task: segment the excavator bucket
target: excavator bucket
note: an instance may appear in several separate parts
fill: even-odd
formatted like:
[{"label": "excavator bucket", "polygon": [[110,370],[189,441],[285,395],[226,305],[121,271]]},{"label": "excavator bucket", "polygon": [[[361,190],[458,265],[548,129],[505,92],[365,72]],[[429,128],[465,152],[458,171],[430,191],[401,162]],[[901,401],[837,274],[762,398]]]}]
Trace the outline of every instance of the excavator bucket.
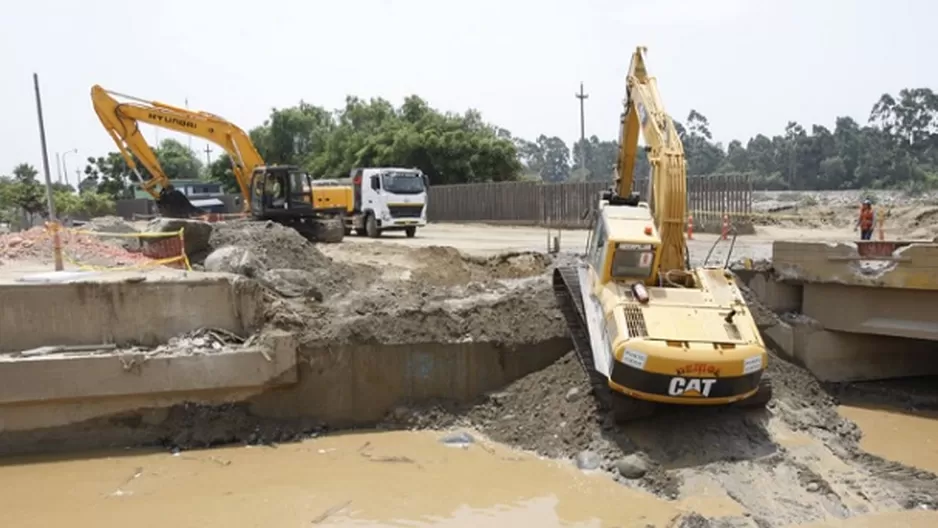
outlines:
[{"label": "excavator bucket", "polygon": [[189,200],[185,194],[175,188],[169,187],[161,190],[157,204],[160,214],[165,217],[176,218],[188,218],[205,214],[205,211],[194,206]]}]

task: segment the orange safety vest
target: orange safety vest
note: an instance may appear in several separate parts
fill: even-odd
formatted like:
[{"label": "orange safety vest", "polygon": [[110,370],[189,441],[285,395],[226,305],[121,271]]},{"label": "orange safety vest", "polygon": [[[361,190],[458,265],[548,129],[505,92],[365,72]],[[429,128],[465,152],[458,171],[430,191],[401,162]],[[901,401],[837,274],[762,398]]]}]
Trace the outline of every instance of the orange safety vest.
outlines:
[{"label": "orange safety vest", "polygon": [[874,218],[874,212],[872,207],[867,208],[865,209],[861,207],[860,214],[860,226],[861,230],[869,230],[873,228]]}]

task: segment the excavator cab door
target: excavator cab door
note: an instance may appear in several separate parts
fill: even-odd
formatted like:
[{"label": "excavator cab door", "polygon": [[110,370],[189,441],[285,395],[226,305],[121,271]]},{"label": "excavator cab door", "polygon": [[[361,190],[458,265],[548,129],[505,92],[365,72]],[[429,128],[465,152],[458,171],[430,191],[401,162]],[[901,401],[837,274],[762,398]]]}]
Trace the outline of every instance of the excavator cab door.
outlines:
[{"label": "excavator cab door", "polygon": [[302,209],[311,208],[313,203],[313,189],[311,176],[306,171],[291,171],[285,178],[288,188],[289,203],[291,209]]},{"label": "excavator cab door", "polygon": [[266,206],[267,198],[265,191],[266,187],[266,172],[262,170],[255,170],[252,176],[250,190],[252,199],[250,206],[252,218],[264,218]]}]

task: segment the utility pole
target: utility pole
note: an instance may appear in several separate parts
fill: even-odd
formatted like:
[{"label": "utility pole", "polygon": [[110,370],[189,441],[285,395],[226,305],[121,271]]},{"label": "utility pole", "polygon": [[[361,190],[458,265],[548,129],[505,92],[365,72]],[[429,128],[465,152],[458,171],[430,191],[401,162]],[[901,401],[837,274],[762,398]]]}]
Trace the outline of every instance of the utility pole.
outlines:
[{"label": "utility pole", "polygon": [[207,142],[204,151],[206,155],[206,166],[207,170],[211,163],[210,153],[213,151],[208,143]]},{"label": "utility pole", "polygon": [[580,109],[580,124],[581,132],[580,145],[582,157],[581,161],[581,165],[585,167],[587,164],[586,156],[587,152],[585,140],[585,124],[584,101],[590,96],[584,93],[584,88],[581,80],[579,93],[575,94],[575,97],[579,99]]},{"label": "utility pole", "polygon": [[42,112],[40,91],[39,87],[38,74],[34,72],[33,77],[40,137],[43,166],[46,188],[48,215],[49,221],[52,225],[53,235],[54,261],[54,267],[55,271],[62,271],[64,267],[61,251],[61,242],[59,237],[50,171],[43,117]]}]

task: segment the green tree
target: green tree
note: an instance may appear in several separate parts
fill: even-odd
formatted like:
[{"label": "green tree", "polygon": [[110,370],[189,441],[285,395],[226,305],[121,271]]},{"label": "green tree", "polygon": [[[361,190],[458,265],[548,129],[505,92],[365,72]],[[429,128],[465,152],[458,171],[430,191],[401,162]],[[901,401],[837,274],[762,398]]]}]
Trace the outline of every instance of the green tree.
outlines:
[{"label": "green tree", "polygon": [[591,181],[611,181],[615,172],[618,155],[618,143],[614,141],[602,141],[595,135],[586,140],[580,140],[574,145],[573,160],[574,167],[585,169],[578,177],[571,179]]},{"label": "green tree", "polygon": [[185,145],[174,139],[168,138],[161,141],[159,147],[155,149],[155,153],[165,175],[170,179],[197,179],[201,176],[202,170],[202,164],[194,152]]},{"label": "green tree", "polygon": [[563,140],[556,136],[550,137],[542,135],[537,138],[536,144],[541,154],[543,162],[540,171],[540,175],[543,181],[553,183],[566,181],[569,177],[570,173],[570,153],[569,149]]},{"label": "green tree", "polygon": [[138,179],[135,173],[130,169],[121,155],[115,151],[101,157],[88,157],[84,172],[84,177],[80,185],[81,192],[97,192],[108,196],[115,200],[133,197],[133,185],[138,185]]},{"label": "green tree", "polygon": [[[523,170],[514,144],[508,132],[486,123],[476,110],[468,110],[462,114],[444,113],[433,109],[427,102],[416,96],[409,96],[398,109],[384,99],[365,100],[355,97],[348,97],[344,108],[333,113],[301,101],[298,106],[272,110],[270,118],[261,126],[251,130],[250,136],[267,163],[290,163],[302,166],[318,177],[346,176],[352,168],[363,166],[398,166],[419,168],[429,176],[432,184],[515,180]],[[231,189],[231,178],[219,167],[209,168],[212,178],[224,182]]]},{"label": "green tree", "polygon": [[232,167],[231,157],[226,153],[224,153],[209,164],[208,175],[209,178],[222,184],[224,191],[230,193],[239,193],[240,189]]}]

